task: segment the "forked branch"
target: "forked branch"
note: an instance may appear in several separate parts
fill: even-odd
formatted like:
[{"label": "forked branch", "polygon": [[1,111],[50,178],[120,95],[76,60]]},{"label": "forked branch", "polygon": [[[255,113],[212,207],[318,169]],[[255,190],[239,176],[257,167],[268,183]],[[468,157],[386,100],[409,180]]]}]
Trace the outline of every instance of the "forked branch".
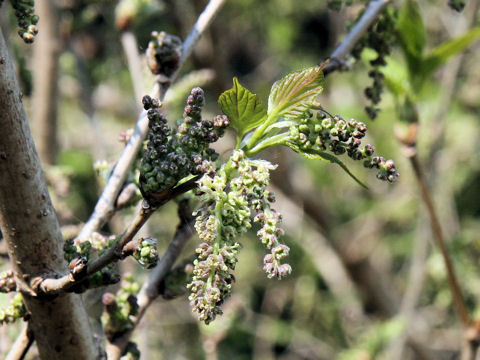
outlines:
[{"label": "forked branch", "polygon": [[[147,133],[148,127],[148,123],[146,111],[142,111],[138,118],[134,132],[117,162],[113,171],[95,207],[94,211],[82,229],[77,238],[82,241],[87,240],[94,231],[98,230],[112,217],[115,212],[115,202],[124,184],[130,169],[139,151]],[[179,65],[177,71],[168,78],[161,76],[157,79],[156,85],[150,95],[155,98],[163,99],[167,90],[172,82],[175,78],[201,36],[208,27],[226,0],[211,0],[196,22],[184,43]]]}]

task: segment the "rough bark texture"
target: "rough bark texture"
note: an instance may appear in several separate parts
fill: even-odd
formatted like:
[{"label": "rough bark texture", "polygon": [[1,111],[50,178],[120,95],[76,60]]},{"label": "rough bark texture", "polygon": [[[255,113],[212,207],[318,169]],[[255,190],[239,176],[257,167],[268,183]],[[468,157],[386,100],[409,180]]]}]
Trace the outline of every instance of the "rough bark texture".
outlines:
[{"label": "rough bark texture", "polygon": [[67,265],[63,258],[62,238],[56,215],[50,199],[45,181],[29,128],[22,102],[22,96],[16,79],[13,65],[9,57],[3,35],[0,31],[0,128],[2,132],[0,143],[0,226],[4,237],[7,242],[10,259],[16,275],[17,283],[22,285],[25,304],[31,314],[31,324],[40,354],[42,359],[97,359],[97,353],[88,321],[81,299],[78,295],[68,294],[49,299],[40,299],[30,296],[26,290],[31,279],[49,273],[67,274]]},{"label": "rough bark texture", "polygon": [[41,20],[39,24],[39,33],[35,40],[33,52],[34,66],[34,84],[32,104],[32,114],[35,138],[38,151],[42,163],[51,164],[55,163],[58,148],[57,129],[58,85],[58,65],[61,46],[61,41],[59,37],[58,20],[57,10],[52,0],[44,0],[36,3],[36,11]]}]

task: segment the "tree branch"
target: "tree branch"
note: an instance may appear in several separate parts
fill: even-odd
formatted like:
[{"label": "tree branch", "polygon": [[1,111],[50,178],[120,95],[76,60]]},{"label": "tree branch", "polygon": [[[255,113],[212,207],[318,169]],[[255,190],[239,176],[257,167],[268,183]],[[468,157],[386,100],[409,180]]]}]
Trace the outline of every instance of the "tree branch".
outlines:
[{"label": "tree branch", "polygon": [[142,287],[137,297],[137,302],[139,306],[138,314],[135,320],[134,327],[120,337],[115,339],[113,343],[107,343],[106,350],[109,360],[119,360],[122,354],[130,340],[132,333],[140,322],[144,315],[147,309],[158,296],[160,287],[162,283],[188,241],[195,232],[193,226],[194,219],[191,215],[190,209],[186,203],[179,203],[179,216],[181,220],[174,237],[167,250],[157,266],[152,271],[148,280]]},{"label": "tree branch", "polygon": [[143,80],[142,63],[141,58],[138,52],[138,47],[136,39],[132,31],[130,30],[126,30],[121,32],[121,41],[124,52],[126,56],[129,70],[134,90],[136,102],[140,108],[142,96],[146,93],[143,85]]},{"label": "tree branch", "polygon": [[452,295],[455,308],[465,332],[469,330],[473,324],[467,308],[466,302],[463,296],[453,264],[448,250],[440,223],[428,186],[422,167],[417,154],[417,144],[418,122],[419,124],[418,113],[415,104],[410,104],[408,110],[410,127],[409,127],[407,135],[403,136],[397,134],[397,138],[404,146],[405,153],[411,164],[421,195],[426,207],[432,229],[434,241],[441,253],[446,269],[448,282]]},{"label": "tree branch", "polygon": [[200,15],[191,31],[187,37],[184,42],[184,46],[182,54],[180,60],[180,64],[183,65],[186,60],[190,55],[195,45],[208,27],[220,9],[227,0],[211,0],[207,6],[204,10]]},{"label": "tree branch", "polygon": [[330,61],[323,70],[325,76],[332,72],[345,68],[344,59],[351,51],[359,40],[390,2],[392,0],[371,0],[360,19],[356,23],[347,35],[345,39],[337,46],[330,56]]},{"label": "tree branch", "polygon": [[[16,277],[16,281],[21,289],[28,289],[32,278],[47,272],[61,274],[66,272],[66,264],[63,258],[63,241],[57,218],[49,196],[46,183],[29,127],[22,101],[22,97],[15,74],[14,66],[9,56],[2,32],[0,31],[0,107],[0,127],[5,135],[0,143],[0,227],[7,243],[11,261]],[[31,324],[41,357],[47,359],[92,359],[98,356],[86,312],[78,295],[68,294],[46,301],[31,296],[30,292],[23,290],[23,300],[31,316]],[[60,332],[69,336],[59,336]]]},{"label": "tree branch", "polygon": [[448,249],[446,245],[442,230],[434,204],[430,194],[424,174],[415,150],[409,157],[417,182],[429,216],[435,241],[443,257],[447,272],[448,281],[452,294],[455,306],[461,322],[465,329],[471,325],[471,319],[467,309],[466,303],[461,291]]},{"label": "tree branch", "polygon": [[147,200],[143,201],[141,209],[135,218],[121,236],[116,240],[115,244],[100,256],[88,264],[82,265],[82,269],[76,268],[75,273],[70,272],[69,274],[59,278],[41,278],[36,281],[35,291],[40,295],[56,295],[68,291],[81,282],[89,276],[111,264],[112,263],[123,259],[129,255],[128,246],[138,232],[150,217],[157,209],[177,196],[186,192],[196,187],[196,181],[200,178],[197,176],[178,186],[160,194],[153,195]]},{"label": "tree branch", "polygon": [[[146,309],[153,300],[156,299],[159,294],[160,285],[180,254],[187,241],[193,236],[195,232],[193,227],[194,219],[191,214],[190,207],[185,203],[179,203],[179,217],[181,221],[177,228],[175,235],[166,252],[157,266],[153,270],[150,275],[148,280],[144,285],[138,295],[138,302],[141,311]],[[143,315],[140,311],[141,316],[139,315],[140,319]]]},{"label": "tree branch", "polygon": [[23,360],[27,354],[30,348],[34,341],[34,335],[28,322],[24,327],[22,331],[17,338],[12,346],[5,359],[6,360]]},{"label": "tree branch", "polygon": [[[83,241],[87,240],[92,233],[102,227],[113,215],[115,211],[115,201],[126,179],[129,170],[135,159],[136,155],[140,149],[148,129],[148,120],[146,116],[146,111],[142,111],[138,119],[134,132],[119,159],[96,205],[93,213],[85,224],[77,238],[78,240]],[[168,79],[158,79],[157,83],[151,94],[152,97],[157,97],[162,101],[170,84],[175,78],[178,72],[192,51],[194,46],[225,2],[227,0],[211,0],[197,21],[184,43],[179,65],[178,70]]]}]

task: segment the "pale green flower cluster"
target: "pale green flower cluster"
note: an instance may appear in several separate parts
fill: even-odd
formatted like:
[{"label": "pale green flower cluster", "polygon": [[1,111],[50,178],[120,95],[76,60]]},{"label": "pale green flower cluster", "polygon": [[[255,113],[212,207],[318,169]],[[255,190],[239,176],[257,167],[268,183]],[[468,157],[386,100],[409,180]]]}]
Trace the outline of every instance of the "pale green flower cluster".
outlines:
[{"label": "pale green flower cluster", "polygon": [[4,310],[0,308],[0,325],[12,323],[19,319],[24,318],[27,314],[27,310],[23,302],[23,298],[21,294],[17,293],[13,299],[8,307]]},{"label": "pale green flower cluster", "polygon": [[232,273],[238,260],[237,256],[241,245],[236,240],[238,236],[246,232],[251,226],[251,219],[253,214],[258,214],[255,218],[262,226],[257,235],[271,252],[264,259],[264,268],[268,276],[281,278],[292,271],[289,265],[280,263],[281,259],[288,254],[288,247],[279,243],[277,238],[284,233],[277,226],[280,221],[280,215],[270,208],[269,202],[274,201],[273,194],[266,190],[269,183],[269,171],[275,169],[275,165],[263,160],[247,159],[242,150],[236,150],[228,162],[217,172],[211,172],[203,176],[198,183],[198,191],[205,205],[195,213],[197,217],[195,227],[202,242],[197,249],[197,258],[194,262],[193,279],[188,286],[191,292],[189,299],[194,310],[198,315],[199,319],[207,324],[214,320],[217,315],[222,313],[221,306],[225,300],[230,296],[234,277]]}]

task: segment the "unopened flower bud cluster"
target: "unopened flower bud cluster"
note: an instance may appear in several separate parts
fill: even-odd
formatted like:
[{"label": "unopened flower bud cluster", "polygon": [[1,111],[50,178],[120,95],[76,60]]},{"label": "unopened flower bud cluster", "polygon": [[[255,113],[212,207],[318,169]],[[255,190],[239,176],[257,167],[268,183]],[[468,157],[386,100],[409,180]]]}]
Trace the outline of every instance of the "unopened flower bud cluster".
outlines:
[{"label": "unopened flower bud cluster", "polygon": [[151,33],[151,40],[148,45],[146,53],[147,64],[153,74],[161,74],[166,76],[170,76],[175,72],[178,67],[182,49],[182,42],[180,38],[174,35],[166,34],[168,33],[155,31]]},{"label": "unopened flower bud cluster", "polygon": [[16,294],[12,300],[9,306],[4,310],[0,309],[0,325],[11,323],[15,322],[17,320],[25,317],[27,313],[26,307],[23,302],[23,298],[21,294]]},{"label": "unopened flower bud cluster", "polygon": [[312,111],[308,111],[302,119],[296,124],[290,127],[290,140],[303,151],[307,153],[313,151],[329,151],[336,155],[341,155],[345,153],[354,160],[364,160],[365,167],[376,168],[381,171],[376,175],[380,180],[384,180],[390,182],[396,181],[399,175],[392,160],[385,161],[384,157],[372,157],[375,149],[373,145],[369,144],[361,147],[361,139],[365,137],[367,130],[367,126],[362,122],[352,119],[348,121],[337,115],[332,117],[328,116],[323,112],[319,110],[315,115]]},{"label": "unopened flower bud cluster", "polygon": [[1,273],[0,274],[0,292],[5,293],[11,292],[16,290],[16,282],[14,278],[14,274],[12,270],[8,270]]},{"label": "unopened flower bud cluster", "polygon": [[372,80],[372,84],[365,89],[365,94],[372,104],[364,108],[371,119],[375,119],[379,111],[378,104],[381,100],[381,95],[383,91],[384,75],[379,69],[386,65],[386,57],[391,54],[391,49],[395,41],[395,36],[396,12],[395,7],[391,6],[384,10],[380,15],[377,21],[372,24],[365,35],[357,43],[351,53],[357,60],[361,58],[362,51],[366,48],[370,48],[374,50],[377,56],[369,62],[373,69],[367,73]]},{"label": "unopened flower bud cluster", "polygon": [[201,113],[204,102],[204,93],[202,89],[197,87],[192,90],[187,100],[187,104],[184,111],[184,119],[177,129],[173,129],[167,125],[167,120],[164,114],[159,112],[159,102],[148,96],[143,97],[144,108],[148,111],[149,127],[148,143],[142,159],[140,183],[144,193],[159,192],[174,186],[180,180],[189,175],[203,174],[212,168],[211,162],[217,159],[218,155],[214,150],[209,148],[209,144],[218,140],[224,133],[225,129],[229,124],[228,118],[223,115],[217,115],[211,120],[202,120]]},{"label": "unopened flower bud cluster", "polygon": [[[281,259],[288,254],[288,248],[278,242],[278,237],[282,235],[283,231],[277,228],[280,217],[275,218],[275,211],[270,209],[269,202],[274,200],[272,194],[265,189],[269,183],[269,171],[277,167],[266,161],[246,159],[242,150],[236,150],[227,163],[223,165],[219,171],[205,174],[198,182],[198,191],[205,205],[195,213],[197,217],[195,227],[202,242],[197,249],[197,258],[194,262],[193,281],[187,286],[191,292],[189,299],[194,312],[198,313],[198,318],[207,324],[214,320],[217,314],[222,314],[221,304],[230,296],[233,283],[235,279],[231,272],[235,269],[240,245],[235,239],[250,228],[252,214],[257,213],[256,221],[262,225],[262,229],[257,232],[261,240],[272,253],[266,256],[264,262],[264,268],[269,277],[281,277],[290,273],[291,269],[288,265],[281,265]],[[278,251],[282,245],[285,251]]]},{"label": "unopened flower bud cluster", "polygon": [[108,292],[103,295],[102,300],[104,307],[104,312],[101,318],[105,333],[109,340],[124,333],[132,328],[134,324],[134,318],[138,313],[138,305],[136,296],[139,290],[139,285],[135,281],[131,274],[126,274],[123,278],[121,288],[116,295]]},{"label": "unopened flower bud cluster", "polygon": [[[17,19],[18,25],[20,29],[18,33],[25,43],[32,43],[35,36],[38,32],[37,24],[40,18],[34,13],[34,0],[10,0],[11,4],[15,11],[15,15]],[[0,0],[0,5],[2,3]]]},{"label": "unopened flower bud cluster", "polygon": [[134,250],[133,256],[137,261],[140,265],[147,269],[151,269],[157,265],[158,261],[157,240],[154,238],[143,238],[140,242],[137,249]]},{"label": "unopened flower bud cluster", "polygon": [[[86,241],[75,243],[73,239],[66,240],[64,246],[64,258],[70,263],[70,272],[74,275],[78,263],[80,265],[88,262],[88,261],[101,255],[115,243],[115,236],[104,236],[96,232],[91,235],[90,241]],[[114,265],[110,264],[94,274],[90,275],[86,281],[82,282],[83,287],[88,288],[93,288],[118,283],[120,279],[118,274],[115,270]]]}]

